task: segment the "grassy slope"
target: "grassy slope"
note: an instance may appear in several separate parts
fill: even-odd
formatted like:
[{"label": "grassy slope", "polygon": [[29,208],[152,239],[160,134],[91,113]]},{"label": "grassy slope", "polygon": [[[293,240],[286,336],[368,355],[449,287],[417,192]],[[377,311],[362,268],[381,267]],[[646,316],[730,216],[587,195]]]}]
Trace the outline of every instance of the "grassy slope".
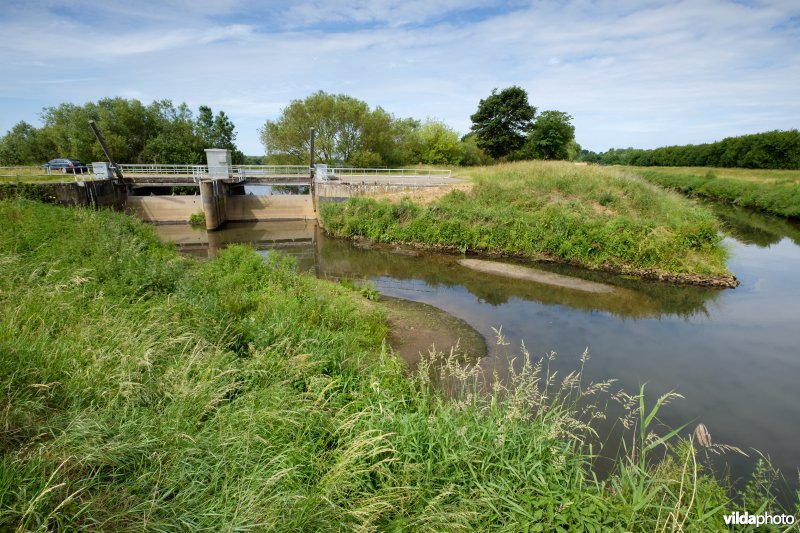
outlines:
[{"label": "grassy slope", "polygon": [[321,211],[327,230],[342,236],[364,236],[377,241],[423,243],[465,251],[518,255],[535,258],[544,255],[584,266],[622,271],[683,276],[692,275],[725,278],[730,276],[725,267],[726,252],[720,243],[717,221],[709,211],[636,178],[624,176],[615,170],[598,167],[581,167],[566,163],[525,162],[466,170],[476,184],[469,194],[457,190],[425,209],[407,201],[396,204],[360,199],[337,205],[325,205]]},{"label": "grassy slope", "polygon": [[[402,529],[424,530],[619,529],[651,531],[671,524],[670,512],[699,530],[720,529],[726,500],[718,484],[702,474],[695,484],[691,464],[669,461],[644,474],[642,463],[625,462],[606,484],[593,481],[575,442],[589,432],[574,416],[568,398],[598,394],[597,388],[571,378],[557,396],[540,369],[529,367],[517,375],[515,391],[496,390],[492,395],[459,394],[444,402],[432,389],[425,371],[408,380],[396,360],[380,349],[385,330],[380,312],[367,308],[347,290],[294,272],[290,264],[271,254],[268,261],[245,247],[232,247],[213,262],[197,263],[160,244],[150,229],[119,214],[58,208],[19,200],[0,202],[0,424],[0,529],[213,530],[277,528],[281,530]],[[474,373],[451,363],[442,372],[470,384]],[[749,495],[751,512],[770,497]]]},{"label": "grassy slope", "polygon": [[632,167],[630,171],[653,183],[688,194],[705,197],[788,217],[800,217],[800,171],[792,170],[764,170],[686,167]]}]

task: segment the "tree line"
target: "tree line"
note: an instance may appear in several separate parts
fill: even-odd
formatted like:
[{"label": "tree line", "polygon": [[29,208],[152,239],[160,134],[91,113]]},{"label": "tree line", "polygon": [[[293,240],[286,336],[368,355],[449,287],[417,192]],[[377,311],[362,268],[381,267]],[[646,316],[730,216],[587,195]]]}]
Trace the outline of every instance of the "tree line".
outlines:
[{"label": "tree line", "polygon": [[89,119],[95,120],[113,156],[117,161],[126,163],[191,164],[202,164],[206,162],[204,148],[230,148],[235,163],[243,162],[244,156],[235,145],[235,125],[222,110],[215,115],[209,106],[200,106],[196,116],[184,102],[176,106],[169,100],[155,101],[146,106],[136,99],[106,98],[83,105],[63,103],[58,106],[44,108],[40,115],[43,125],[37,128],[23,121],[16,124],[0,140],[0,165],[37,165],[57,157],[75,158],[85,162],[102,161],[106,159],[88,124]]},{"label": "tree line", "polygon": [[371,109],[367,103],[346,95],[317,92],[302,100],[293,100],[276,120],[268,120],[259,132],[270,164],[303,164],[308,162],[310,148],[309,129],[316,128],[315,159],[328,164],[361,167],[400,166],[416,164],[472,165],[487,164],[500,160],[535,159],[570,159],[580,150],[574,139],[574,128],[571,124],[572,116],[559,111],[545,111],[536,117],[536,108],[529,103],[526,91],[519,87],[511,87],[499,92],[495,89],[489,97],[480,101],[477,112],[471,116],[473,124],[470,132],[463,136],[439,120],[429,119],[423,122],[410,118],[398,118],[379,107]]},{"label": "tree line", "polygon": [[658,166],[688,166],[733,167],[759,169],[800,169],[800,132],[796,129],[785,131],[774,131],[726,138],[718,142],[695,145],[669,146],[648,150],[631,148],[611,149],[603,153],[596,153],[584,150],[578,155],[579,160],[608,165]]},{"label": "tree line", "polygon": [[575,140],[570,114],[552,110],[537,114],[537,108],[530,104],[525,90],[515,86],[498,92],[496,88],[487,98],[480,100],[477,111],[473,114],[471,131],[463,136],[438,119],[399,118],[379,107],[372,108],[365,102],[346,95],[317,92],[301,100],[293,100],[275,120],[267,120],[259,132],[266,156],[245,156],[235,145],[235,126],[223,110],[214,115],[209,106],[200,106],[196,116],[185,103],[176,106],[169,100],[155,101],[147,105],[135,99],[107,98],[81,105],[66,103],[42,109],[40,128],[20,121],[0,139],[0,165],[36,165],[57,157],[68,157],[88,162],[106,159],[87,124],[90,119],[95,120],[116,160],[127,163],[196,164],[205,162],[204,148],[227,148],[233,151],[233,163],[309,164],[310,128],[316,130],[315,161],[327,164],[358,167],[394,167],[420,164],[475,165],[524,159],[573,159],[580,149]]}]

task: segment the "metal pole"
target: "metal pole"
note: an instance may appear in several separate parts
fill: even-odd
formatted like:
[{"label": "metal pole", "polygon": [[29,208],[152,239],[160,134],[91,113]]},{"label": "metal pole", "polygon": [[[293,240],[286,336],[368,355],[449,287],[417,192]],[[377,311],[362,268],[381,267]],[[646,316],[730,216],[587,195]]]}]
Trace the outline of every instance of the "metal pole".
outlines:
[{"label": "metal pole", "polygon": [[315,129],[311,127],[310,132],[310,159],[311,177],[313,178],[314,174],[315,164]]},{"label": "metal pole", "polygon": [[100,133],[94,120],[89,120],[89,124],[95,135],[108,161],[112,166],[120,184],[124,183],[124,179],[121,171],[118,167],[113,159],[101,133]]},{"label": "metal pole", "polygon": [[310,132],[310,177],[311,181],[310,186],[310,193],[312,197],[312,206],[315,213],[317,212],[316,200],[315,179],[315,156],[314,152],[315,136],[315,129],[311,127]]}]

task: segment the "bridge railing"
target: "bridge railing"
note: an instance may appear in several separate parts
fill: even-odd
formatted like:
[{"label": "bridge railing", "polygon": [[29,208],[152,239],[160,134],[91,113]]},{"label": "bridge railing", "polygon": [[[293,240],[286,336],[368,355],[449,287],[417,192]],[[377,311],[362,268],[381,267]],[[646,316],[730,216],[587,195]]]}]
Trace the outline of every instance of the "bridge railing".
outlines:
[{"label": "bridge railing", "polygon": [[208,169],[207,165],[173,165],[151,164],[119,164],[118,166],[124,174],[151,176],[193,176],[199,173],[208,174]]},{"label": "bridge railing", "polygon": [[337,180],[343,183],[369,183],[393,185],[410,185],[419,186],[440,185],[452,182],[452,171],[448,170],[424,168],[404,168],[398,169],[376,168],[362,168],[328,167],[327,177],[317,176],[319,181]]},{"label": "bridge railing", "polygon": [[237,165],[232,167],[232,171],[237,174],[256,177],[261,175],[276,176],[274,175],[287,176],[310,176],[310,168],[306,165]]},{"label": "bridge railing", "polygon": [[449,170],[422,168],[401,168],[397,169],[383,168],[362,168],[340,167],[333,167],[328,169],[329,173],[337,177],[360,176],[397,177],[403,178],[408,177],[441,177],[446,178],[451,177],[453,171]]}]

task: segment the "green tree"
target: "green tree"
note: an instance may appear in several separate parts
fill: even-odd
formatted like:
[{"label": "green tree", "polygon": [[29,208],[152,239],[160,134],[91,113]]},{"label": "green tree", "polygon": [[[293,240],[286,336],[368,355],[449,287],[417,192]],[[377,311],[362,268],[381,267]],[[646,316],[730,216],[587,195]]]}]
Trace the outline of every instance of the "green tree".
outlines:
[{"label": "green tree", "polygon": [[155,101],[151,105],[156,108],[161,122],[158,133],[155,137],[148,140],[142,159],[147,162],[166,164],[201,164],[205,162],[203,140],[196,131],[196,126],[192,111],[184,102],[175,107],[170,100]]},{"label": "green tree", "polygon": [[243,153],[238,150],[235,144],[236,135],[235,130],[235,126],[224,111],[219,111],[215,117],[211,108],[202,104],[199,108],[199,112],[196,124],[197,132],[203,143],[205,148],[222,148],[231,150],[233,163],[238,164],[244,161],[245,157]]},{"label": "green tree", "polygon": [[572,154],[574,158],[575,129],[571,122],[573,117],[564,112],[553,110],[548,110],[542,112],[536,119],[527,140],[524,152],[528,156],[541,159],[554,160],[568,160]]},{"label": "green tree", "polygon": [[175,107],[170,100],[155,101],[148,105],[134,99],[106,98],[81,106],[69,103],[43,109],[40,115],[43,125],[39,129],[25,123],[19,123],[0,140],[0,160],[9,164],[39,164],[55,157],[75,158],[86,162],[106,160],[102,150],[88,125],[89,120],[95,120],[114,158],[123,163],[199,164],[205,161],[204,148],[217,147],[232,149],[234,164],[245,158],[235,145],[235,125],[222,110],[215,117],[208,106],[201,106],[201,114],[196,121],[186,103]]},{"label": "green tree", "polygon": [[462,154],[458,133],[439,120],[429,120],[420,128],[419,133],[422,150],[421,155],[423,163],[430,164],[435,164],[456,165],[460,163]]},{"label": "green tree", "polygon": [[12,127],[0,140],[0,165],[33,165],[45,162],[54,157],[55,149],[42,134],[41,130],[25,122],[21,121]]},{"label": "green tree", "polygon": [[311,128],[315,128],[315,160],[334,165],[372,166],[404,164],[415,149],[415,143],[408,138],[420,127],[416,121],[399,121],[379,107],[373,110],[364,102],[343,94],[334,95],[319,91],[302,100],[293,100],[283,111],[277,120],[268,120],[260,131],[261,140],[270,161],[277,163],[303,164],[309,162],[309,137]]},{"label": "green tree", "polygon": [[499,94],[495,88],[488,98],[480,100],[477,112],[470,117],[473,123],[471,129],[476,135],[477,146],[493,157],[498,158],[506,156],[521,148],[525,143],[526,135],[532,127],[532,122],[537,109],[529,103],[526,91],[518,86],[513,86],[502,90]]}]

